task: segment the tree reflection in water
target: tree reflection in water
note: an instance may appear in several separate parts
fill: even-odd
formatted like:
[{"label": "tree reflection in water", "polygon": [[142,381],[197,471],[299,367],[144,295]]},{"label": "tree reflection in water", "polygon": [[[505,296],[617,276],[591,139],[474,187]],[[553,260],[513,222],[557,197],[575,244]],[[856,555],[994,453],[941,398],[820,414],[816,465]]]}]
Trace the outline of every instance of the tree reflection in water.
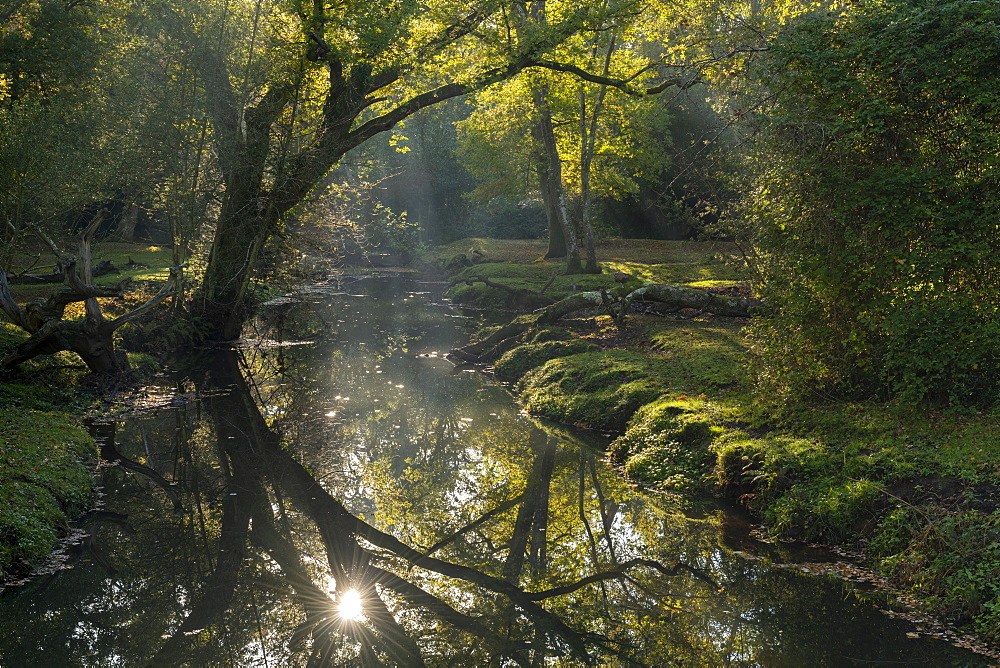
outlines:
[{"label": "tree reflection in water", "polygon": [[461,336],[438,309],[407,307],[388,294],[375,299],[335,302],[285,313],[284,324],[319,343],[209,352],[190,360],[158,412],[149,411],[118,426],[118,451],[105,451],[121,465],[101,471],[108,506],[85,520],[90,537],[81,566],[0,597],[0,659],[4,665],[196,666],[573,665],[844,665],[848,658],[945,660],[941,644],[900,649],[905,632],[837,584],[803,578],[723,550],[715,516],[693,521],[665,500],[634,494],[578,436],[522,417],[503,390],[472,374],[448,375],[449,365],[433,356]]},{"label": "tree reflection in water", "polygon": [[[560,441],[525,421],[520,431],[529,431],[530,465],[522,483],[511,477],[494,491],[496,505],[425,549],[404,541],[353,514],[298,461],[262,416],[233,351],[222,351],[207,375],[204,404],[214,423],[220,462],[226,473],[218,520],[219,528],[214,566],[188,605],[183,620],[151,659],[154,666],[182,662],[205,629],[219,625],[233,603],[241,577],[260,577],[247,569],[255,548],[270,558],[262,564],[270,577],[279,577],[293,592],[303,614],[290,644],[308,651],[307,665],[338,665],[350,660],[366,665],[417,665],[450,657],[468,664],[510,661],[533,666],[547,656],[562,656],[584,665],[604,655],[639,664],[633,653],[638,630],[610,623],[623,605],[648,606],[661,578],[697,575],[706,593],[715,586],[705,574],[690,566],[638,557],[616,562],[610,520],[605,512],[599,527],[607,554],[602,553],[586,512],[578,513],[586,532],[559,524],[558,530],[587,535],[589,559],[577,550],[553,550],[547,545],[551,519],[566,509],[549,508]],[[597,480],[589,454],[562,461],[559,483],[573,483],[572,465],[580,466],[580,507],[596,494],[583,483]],[[422,471],[410,466],[395,494],[400,498],[420,486]],[[346,600],[355,595],[363,614],[340,615]],[[411,536],[433,535],[438,527],[427,525],[409,529]],[[402,522],[409,508],[386,508],[386,516]],[[547,604],[551,599],[572,597],[576,612],[562,604]],[[567,568],[551,569],[553,555],[566,562]]]}]

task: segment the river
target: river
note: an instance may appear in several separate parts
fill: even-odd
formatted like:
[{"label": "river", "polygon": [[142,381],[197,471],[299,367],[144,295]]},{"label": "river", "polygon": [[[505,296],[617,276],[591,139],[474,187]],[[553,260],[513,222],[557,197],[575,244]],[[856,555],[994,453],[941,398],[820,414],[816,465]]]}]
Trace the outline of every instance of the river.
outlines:
[{"label": "river", "polygon": [[832,560],[828,553],[779,547],[751,539],[738,513],[699,503],[635,491],[602,461],[606,435],[574,432],[524,416],[508,393],[481,374],[457,371],[443,354],[466,338],[467,318],[439,298],[442,285],[391,274],[303,289],[295,299],[273,303],[257,333],[234,349],[193,351],[177,360],[134,409],[101,425],[105,456],[120,463],[99,469],[103,504],[79,524],[89,537],[70,550],[68,566],[0,594],[0,662],[4,666],[631,666],[987,666],[986,659],[917,633],[913,624],[884,611],[891,605],[881,592],[828,577],[808,576],[777,562]]}]

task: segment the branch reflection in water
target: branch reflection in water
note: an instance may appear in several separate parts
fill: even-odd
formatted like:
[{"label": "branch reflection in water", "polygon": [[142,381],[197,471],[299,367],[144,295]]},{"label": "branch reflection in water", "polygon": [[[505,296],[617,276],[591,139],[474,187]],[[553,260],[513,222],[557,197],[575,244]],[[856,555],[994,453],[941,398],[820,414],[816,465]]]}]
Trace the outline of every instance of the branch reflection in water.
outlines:
[{"label": "branch reflection in water", "polygon": [[[106,452],[121,465],[101,470],[107,508],[89,517],[85,559],[94,562],[3,596],[0,608],[0,655],[5,665],[387,666],[628,665],[838,665],[845,655],[897,659],[905,655],[888,641],[883,615],[836,584],[822,584],[722,549],[715,514],[689,519],[670,501],[636,494],[598,460],[602,452],[580,441],[582,436],[525,418],[502,389],[475,374],[449,375],[451,365],[430,353],[451,348],[462,335],[445,309],[406,307],[388,293],[365,300],[349,298],[282,314],[307,345],[262,345],[241,350],[205,351],[188,358],[157,410],[123,422]],[[914,656],[932,657],[926,646],[914,645]]]},{"label": "branch reflection in water", "polygon": [[[503,658],[527,666],[546,656],[565,656],[587,664],[606,654],[628,661],[642,626],[632,629],[608,624],[618,614],[648,605],[665,577],[698,575],[707,594],[714,585],[700,570],[638,557],[614,563],[613,519],[601,513],[602,549],[584,511],[575,529],[564,524],[565,509],[550,509],[551,488],[575,482],[572,467],[591,474],[593,454],[582,451],[572,457],[560,441],[523,419],[513,435],[528,435],[527,453],[512,453],[510,443],[500,447],[509,456],[530,461],[529,469],[491,490],[467,490],[468,499],[495,505],[424,550],[356,516],[312,475],[262,417],[236,351],[221,351],[207,376],[204,404],[213,419],[221,467],[226,470],[215,567],[194,596],[183,620],[150,663],[181,662],[202,630],[219,624],[234,598],[253,546],[264,551],[276,568],[270,571],[291,586],[304,612],[294,642],[308,648],[308,664],[335,665],[352,659],[366,665],[421,665],[428,657],[491,661]],[[397,501],[443,471],[406,466],[401,475]],[[559,533],[589,537],[589,544],[554,549],[548,545],[549,523],[559,517]],[[435,535],[439,527],[422,522],[403,531],[413,537]],[[335,588],[335,601],[316,582],[324,565]],[[599,485],[596,476],[580,476],[580,504],[600,494],[582,486],[585,479]],[[400,527],[407,507],[378,509]],[[438,433],[467,437],[467,430],[456,430],[455,422]],[[394,466],[374,452],[372,476],[380,466]],[[568,560],[561,573],[551,568],[552,557]],[[393,494],[389,478],[377,494]],[[465,559],[432,557],[431,551]],[[447,447],[446,442],[427,443],[433,447]],[[558,597],[562,602],[542,604]]]}]

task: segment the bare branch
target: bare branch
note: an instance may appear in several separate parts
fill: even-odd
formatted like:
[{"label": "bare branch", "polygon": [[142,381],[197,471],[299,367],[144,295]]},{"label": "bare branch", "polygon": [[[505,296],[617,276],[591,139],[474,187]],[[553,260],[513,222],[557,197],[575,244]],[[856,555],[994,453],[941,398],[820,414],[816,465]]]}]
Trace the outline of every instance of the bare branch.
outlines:
[{"label": "bare branch", "polygon": [[165,299],[174,294],[181,278],[182,274],[182,267],[179,266],[175,267],[170,267],[170,275],[167,281],[156,294],[139,307],[111,321],[109,326],[112,331],[127,323],[142,317]]},{"label": "bare branch", "polygon": [[537,592],[526,594],[533,600],[542,600],[556,596],[571,593],[578,590],[587,585],[611,579],[619,579],[628,578],[628,571],[638,566],[644,566],[654,569],[667,576],[676,576],[682,571],[686,571],[718,590],[718,585],[703,571],[679,561],[671,569],[654,560],[635,558],[621,564],[611,569],[585,577],[573,583]]},{"label": "bare branch", "polygon": [[[568,73],[589,82],[613,87],[631,96],[656,95],[673,86],[677,86],[682,89],[687,89],[702,81],[697,74],[709,65],[729,59],[738,54],[744,53],[767,52],[769,48],[764,46],[740,45],[721,55],[696,61],[686,64],[649,64],[627,79],[621,79],[595,74],[572,64],[549,60],[533,59],[526,66]],[[667,79],[654,86],[638,89],[632,86],[631,82],[644,72],[658,66],[676,68],[689,73]]]},{"label": "bare branch", "polygon": [[442,539],[437,542],[425,551],[424,555],[428,556],[445,546],[460,536],[473,530],[495,517],[512,508],[523,501],[523,494],[519,494],[513,498],[506,501],[482,515],[477,519]]}]

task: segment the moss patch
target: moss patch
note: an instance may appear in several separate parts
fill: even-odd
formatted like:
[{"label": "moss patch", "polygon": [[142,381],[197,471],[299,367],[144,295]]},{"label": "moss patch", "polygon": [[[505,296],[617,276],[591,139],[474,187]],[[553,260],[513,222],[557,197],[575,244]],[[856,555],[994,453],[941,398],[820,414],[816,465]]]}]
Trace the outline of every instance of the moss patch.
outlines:
[{"label": "moss patch", "polygon": [[[538,292],[552,281],[544,294],[557,300],[578,292],[611,288],[616,285],[612,274],[561,275],[561,264],[551,261],[530,264],[484,263],[466,267],[452,277],[452,281],[456,282],[447,292],[448,297],[463,304],[473,304],[487,308],[518,308],[519,304],[511,303],[511,293],[477,282],[469,284],[461,281],[480,276],[515,289],[524,289]],[[558,276],[552,279],[554,271]]]},{"label": "moss patch", "polygon": [[76,515],[93,501],[91,467],[96,458],[95,444],[85,431],[62,414],[0,408],[0,579],[23,574],[52,550],[68,518]]},{"label": "moss patch", "polygon": [[670,486],[674,480],[695,480],[704,475],[704,462],[662,444],[670,438],[654,434],[658,427],[668,434],[686,419],[709,420],[712,439],[707,447],[715,462],[712,482],[756,511],[772,536],[847,544],[865,550],[871,564],[906,585],[938,614],[955,623],[970,626],[986,638],[1000,639],[1000,485],[1000,453],[995,436],[998,413],[927,414],[886,404],[837,403],[769,416],[770,424],[753,423],[750,411],[731,406],[721,411],[710,403],[690,408],[695,418],[669,417],[643,431],[642,409],[628,429],[638,437],[618,445],[626,459],[626,471],[657,486]]},{"label": "moss patch", "polygon": [[495,364],[495,374],[503,380],[511,381],[519,379],[529,371],[544,364],[547,360],[584,353],[597,351],[597,346],[582,339],[577,338],[566,340],[549,340],[538,342],[533,342],[518,346],[504,354]]},{"label": "moss patch", "polygon": [[[92,467],[97,455],[95,443],[79,425],[74,415],[84,412],[95,399],[76,391],[74,383],[85,370],[60,368],[65,364],[78,364],[75,355],[61,353],[56,356],[32,360],[22,365],[21,373],[0,384],[0,579],[22,575],[52,550],[65,529],[67,519],[75,516],[94,501]],[[0,357],[5,356],[28,335],[8,323],[0,323]]]},{"label": "moss patch", "polygon": [[707,411],[707,402],[700,399],[662,398],[640,408],[629,422],[626,433],[614,441],[610,449],[613,461],[625,464],[624,471],[630,477],[654,487],[679,491],[704,488],[715,458],[708,448],[721,428],[713,423]]},{"label": "moss patch", "polygon": [[664,378],[666,369],[661,361],[633,352],[616,350],[585,353],[553,359],[528,373],[518,385],[522,402],[532,413],[567,423],[605,429],[622,430],[631,416],[639,407],[656,399],[670,389]]}]

